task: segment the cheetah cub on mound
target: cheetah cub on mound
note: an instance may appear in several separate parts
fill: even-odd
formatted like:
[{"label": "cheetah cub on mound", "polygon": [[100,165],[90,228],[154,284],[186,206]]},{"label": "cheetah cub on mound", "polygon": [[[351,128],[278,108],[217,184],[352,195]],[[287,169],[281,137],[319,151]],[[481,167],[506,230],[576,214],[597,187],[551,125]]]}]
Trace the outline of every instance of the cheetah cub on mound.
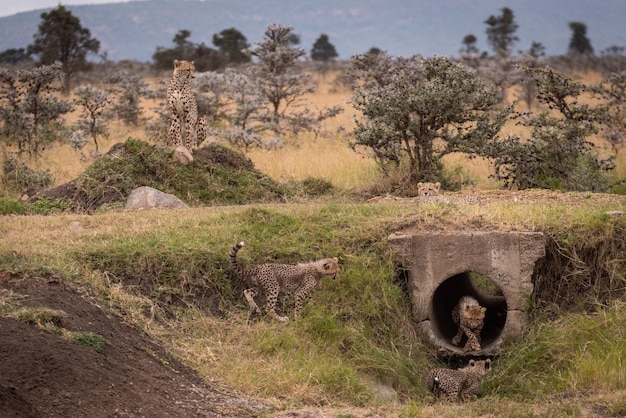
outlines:
[{"label": "cheetah cub on mound", "polygon": [[489,372],[491,367],[491,359],[475,360],[471,359],[466,367],[456,370],[441,368],[432,369],[425,380],[428,388],[438,399],[442,394],[446,395],[447,400],[451,402],[459,399],[462,401],[468,401],[472,395],[479,393],[482,381]]},{"label": "cheetah cub on mound", "polygon": [[339,271],[338,258],[323,259],[306,263],[301,263],[294,265],[289,264],[267,263],[249,267],[243,267],[237,261],[237,253],[245,244],[241,242],[232,247],[230,254],[230,265],[239,277],[247,281],[249,288],[244,291],[244,295],[251,309],[250,315],[262,312],[254,299],[261,291],[266,297],[265,311],[268,315],[279,321],[288,321],[288,316],[279,316],[274,309],[280,292],[295,296],[295,308],[294,319],[298,319],[307,296],[314,288],[322,277],[329,276],[336,280]]}]

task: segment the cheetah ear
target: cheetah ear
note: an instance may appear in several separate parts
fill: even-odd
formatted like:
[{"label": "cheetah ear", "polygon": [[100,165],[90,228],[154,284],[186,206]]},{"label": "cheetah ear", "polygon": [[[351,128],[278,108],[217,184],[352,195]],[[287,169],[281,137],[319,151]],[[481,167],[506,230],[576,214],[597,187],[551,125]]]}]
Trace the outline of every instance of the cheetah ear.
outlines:
[{"label": "cheetah ear", "polygon": [[177,66],[179,62],[177,59],[173,59],[175,60],[172,62],[174,62],[174,66]]},{"label": "cheetah ear", "polygon": [[474,366],[475,365],[475,361],[474,359],[470,359],[469,364],[470,366]]},{"label": "cheetah ear", "polygon": [[438,182],[434,184],[437,191],[441,190],[440,189],[440,183]]},{"label": "cheetah ear", "polygon": [[419,187],[420,187],[424,184],[421,182],[420,182],[416,185]]},{"label": "cheetah ear", "polygon": [[338,258],[336,257],[334,257],[333,260],[338,263]]},{"label": "cheetah ear", "polygon": [[480,309],[481,313],[485,314],[484,313],[486,312],[486,308],[485,307],[481,307]]},{"label": "cheetah ear", "polygon": [[489,370],[491,365],[491,359],[486,359],[485,362],[485,369]]},{"label": "cheetah ear", "polygon": [[191,64],[194,65],[195,65],[193,60],[192,62],[191,60]]}]

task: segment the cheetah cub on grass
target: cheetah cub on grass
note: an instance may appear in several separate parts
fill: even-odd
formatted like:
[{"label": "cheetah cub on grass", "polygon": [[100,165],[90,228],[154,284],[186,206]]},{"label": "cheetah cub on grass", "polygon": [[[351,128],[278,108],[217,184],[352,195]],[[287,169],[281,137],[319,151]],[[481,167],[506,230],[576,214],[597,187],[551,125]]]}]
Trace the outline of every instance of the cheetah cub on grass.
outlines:
[{"label": "cheetah cub on grass", "polygon": [[262,312],[254,299],[261,292],[266,296],[265,312],[270,316],[279,321],[288,321],[288,316],[279,316],[274,309],[280,292],[295,296],[295,308],[294,319],[298,319],[307,296],[314,288],[322,277],[330,276],[334,279],[338,277],[339,267],[337,258],[328,258],[306,263],[300,263],[295,265],[287,264],[267,263],[249,267],[243,267],[237,261],[237,253],[245,244],[241,242],[232,247],[230,254],[230,265],[239,277],[247,281],[249,288],[244,291],[244,295],[251,309],[250,315]]},{"label": "cheetah cub on grass", "polygon": [[432,369],[425,380],[428,388],[438,399],[442,394],[446,396],[447,400],[451,402],[457,400],[465,401],[469,400],[471,396],[479,393],[482,381],[489,372],[491,368],[491,359],[475,360],[471,359],[466,367],[456,370],[441,368]]}]

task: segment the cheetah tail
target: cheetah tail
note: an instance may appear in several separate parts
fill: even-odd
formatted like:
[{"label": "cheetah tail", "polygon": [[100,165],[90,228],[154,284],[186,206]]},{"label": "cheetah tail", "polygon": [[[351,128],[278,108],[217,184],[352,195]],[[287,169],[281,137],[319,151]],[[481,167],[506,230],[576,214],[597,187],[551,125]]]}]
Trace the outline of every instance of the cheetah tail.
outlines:
[{"label": "cheetah tail", "polygon": [[237,262],[237,259],[236,259],[238,251],[244,246],[244,242],[242,241],[233,246],[231,250],[229,255],[231,268],[237,272],[240,275],[243,269]]}]

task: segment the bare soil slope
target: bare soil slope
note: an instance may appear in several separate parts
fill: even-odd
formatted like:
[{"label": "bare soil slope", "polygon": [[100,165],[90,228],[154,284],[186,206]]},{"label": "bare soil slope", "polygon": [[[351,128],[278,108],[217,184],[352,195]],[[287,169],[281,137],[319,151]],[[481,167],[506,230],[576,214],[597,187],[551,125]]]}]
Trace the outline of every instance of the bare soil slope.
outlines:
[{"label": "bare soil slope", "polygon": [[41,330],[35,326],[9,318],[0,318],[0,415],[4,417],[143,417],[192,417],[251,416],[269,408],[267,404],[241,396],[225,389],[207,386],[194,371],[175,360],[156,344],[145,337],[137,330],[124,323],[124,319],[105,311],[66,282],[50,277],[24,277],[0,273],[0,292],[13,292],[12,298],[17,298],[21,306],[44,307],[65,312],[61,326],[72,331],[90,332],[104,337],[106,342],[101,352],[88,347],[73,344],[54,334]]}]

